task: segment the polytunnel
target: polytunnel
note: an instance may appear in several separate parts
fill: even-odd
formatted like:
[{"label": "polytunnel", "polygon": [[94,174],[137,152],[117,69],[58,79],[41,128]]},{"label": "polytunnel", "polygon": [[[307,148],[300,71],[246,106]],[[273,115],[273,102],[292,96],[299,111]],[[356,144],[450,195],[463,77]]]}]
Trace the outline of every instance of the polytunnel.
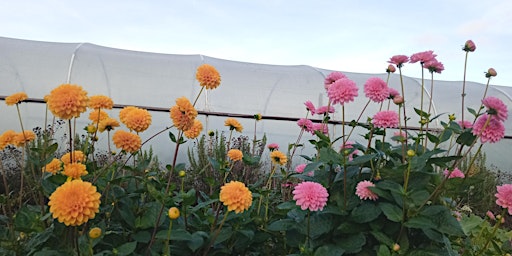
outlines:
[{"label": "polytunnel", "polygon": [[[185,55],[150,53],[109,48],[88,43],[67,43],[45,42],[5,38],[0,38],[0,100],[16,92],[26,92],[29,98],[28,102],[20,105],[20,114],[25,127],[40,127],[44,125],[45,113],[44,96],[60,84],[68,83],[81,85],[90,96],[100,94],[110,96],[117,106],[109,114],[116,117],[121,107],[131,105],[149,109],[153,117],[151,127],[140,135],[144,141],[172,124],[168,111],[178,97],[185,96],[193,101],[201,88],[195,78],[196,68],[205,63],[212,65],[218,70],[222,78],[221,85],[216,90],[208,90],[200,96],[196,108],[200,112],[199,119],[205,124],[204,131],[210,130],[227,131],[223,121],[228,117],[236,117],[244,127],[243,134],[251,138],[255,131],[259,138],[265,133],[269,143],[277,143],[285,150],[289,143],[294,143],[300,131],[295,120],[305,117],[307,112],[304,103],[309,100],[316,106],[327,105],[328,99],[323,85],[325,77],[333,71],[304,65],[289,66],[260,64],[226,60],[200,55]],[[425,80],[423,84],[424,109],[428,108],[431,95],[435,114],[441,114],[438,120],[448,121],[448,113],[461,117],[462,81],[444,81],[434,80],[434,91],[430,92],[431,80]],[[483,145],[487,156],[487,163],[503,171],[511,172],[512,160],[508,151],[512,144],[512,124],[509,118],[505,124],[505,138],[497,143]],[[356,73],[341,71],[359,86],[359,95],[354,102],[345,105],[345,121],[356,120],[369,99],[364,96],[363,86],[367,79],[375,76],[387,80],[388,73],[374,74]],[[403,76],[407,108],[408,124],[413,127],[418,125],[418,119],[412,107],[420,108],[422,89],[421,79]],[[174,146],[165,133],[157,136],[144,146],[147,150],[150,146],[163,163],[170,163]],[[479,108],[486,85],[474,82],[466,82],[466,92],[465,105],[475,109]],[[2,117],[0,132],[10,129],[19,130],[18,114],[16,109],[2,104],[0,110]],[[512,87],[490,85],[487,94],[501,99],[509,108],[512,104]],[[379,110],[380,105],[374,103],[368,105],[361,119],[361,123]],[[401,90],[400,76],[394,72],[389,78],[389,86],[397,90]],[[329,132],[335,136],[341,135],[341,125],[332,124]],[[406,74],[420,75],[420,68],[409,64]],[[338,105],[331,121],[341,121],[340,107]],[[78,121],[78,127],[87,125],[88,121],[85,113]],[[256,124],[253,116],[259,112],[264,119]],[[306,135],[301,142],[306,144],[314,136]],[[439,128],[439,121],[432,123],[430,128]],[[356,132],[352,139],[356,141],[362,137]],[[180,161],[187,162],[186,154],[182,154]],[[304,153],[308,153],[308,147],[304,147]],[[473,117],[466,111],[467,118]]]}]

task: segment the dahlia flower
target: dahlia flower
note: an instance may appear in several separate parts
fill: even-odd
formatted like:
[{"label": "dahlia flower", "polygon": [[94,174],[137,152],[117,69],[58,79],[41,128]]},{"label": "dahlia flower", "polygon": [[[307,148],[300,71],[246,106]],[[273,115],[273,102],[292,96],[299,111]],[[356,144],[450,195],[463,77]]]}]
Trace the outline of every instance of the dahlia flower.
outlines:
[{"label": "dahlia flower", "polygon": [[203,126],[200,120],[194,119],[193,124],[188,130],[184,131],[184,134],[187,138],[192,139],[197,138],[200,134],[203,129]]},{"label": "dahlia flower", "polygon": [[13,130],[8,130],[1,134],[0,136],[0,150],[2,150],[7,146],[13,143],[17,135],[17,133]]},{"label": "dahlia flower", "polygon": [[430,73],[438,73],[440,74],[444,69],[444,65],[440,62],[434,59],[434,60],[429,61],[424,63],[423,66],[424,68],[429,70]]},{"label": "dahlia flower", "polygon": [[25,130],[25,131],[18,133],[16,135],[13,139],[12,144],[17,147],[21,147],[25,145],[28,142],[33,141],[36,137],[35,133],[33,131],[29,130]]},{"label": "dahlia flower", "polygon": [[393,128],[398,127],[399,122],[399,118],[397,113],[394,111],[390,111],[384,110],[386,111],[381,111],[377,113],[373,116],[372,123],[373,123],[375,127],[384,128]]},{"label": "dahlia flower", "polygon": [[49,110],[56,116],[62,119],[69,120],[69,119],[79,117],[81,113],[85,112],[87,108],[88,102],[87,92],[83,90],[81,86],[69,84],[63,84],[58,87],[52,90],[49,95],[47,103]]},{"label": "dahlia flower", "polygon": [[388,99],[392,99],[396,96],[399,96],[399,92],[395,89],[390,87],[388,87]]},{"label": "dahlia flower", "polygon": [[295,167],[295,172],[298,173],[302,174],[303,173],[305,168],[308,165],[304,163],[302,164],[300,164]]},{"label": "dahlia flower", "polygon": [[332,104],[339,104],[343,105],[354,100],[358,95],[358,89],[355,82],[347,78],[343,78],[337,80],[329,86],[329,88],[327,91],[328,96]]},{"label": "dahlia flower", "polygon": [[119,111],[119,120],[123,123],[124,123],[126,118],[132,110],[137,109],[137,107],[133,106],[127,106],[125,107]]},{"label": "dahlia flower", "polygon": [[86,165],[81,163],[74,162],[74,163],[65,164],[64,167],[64,169],[62,173],[63,174],[73,179],[81,179],[81,176],[87,175],[88,173],[86,169]]},{"label": "dahlia flower", "polygon": [[270,153],[270,156],[271,160],[274,164],[285,165],[287,162],[287,156],[281,152],[277,150],[275,150]]},{"label": "dahlia flower", "polygon": [[241,132],[243,131],[243,127],[236,119],[232,118],[227,118],[224,125],[229,127],[230,130],[236,130],[237,132]]},{"label": "dahlia flower", "polygon": [[329,113],[334,113],[335,111],[335,110],[333,106],[329,106],[329,109],[328,106],[322,106],[318,108],[317,108],[315,112],[318,115],[323,115],[328,112]]},{"label": "dahlia flower", "polygon": [[314,115],[316,110],[316,109],[312,102],[308,100],[309,101],[307,101],[303,104],[305,105],[307,110],[312,114],[310,115]]},{"label": "dahlia flower", "polygon": [[297,121],[297,125],[302,129],[303,129],[308,132],[311,132],[313,128],[313,122],[310,120],[305,118],[301,118]]},{"label": "dahlia flower", "polygon": [[333,71],[335,72],[332,72],[325,78],[324,83],[325,88],[327,91],[331,84],[338,80],[344,78],[348,78],[344,74],[338,71]]},{"label": "dahlia flower", "polygon": [[396,56],[392,56],[388,62],[389,63],[396,65],[399,69],[400,68],[404,65],[403,64],[409,61],[409,57],[404,55],[394,55]]},{"label": "dahlia flower", "polygon": [[361,200],[365,200],[369,199],[374,201],[378,199],[378,195],[369,189],[369,187],[375,187],[375,184],[370,181],[365,180],[358,183],[356,187],[356,191],[355,193]]},{"label": "dahlia flower", "polygon": [[62,164],[63,164],[59,159],[55,158],[47,164],[42,169],[43,172],[48,172],[54,174],[58,173],[61,169],[62,171]]},{"label": "dahlia flower", "polygon": [[175,127],[179,130],[185,131],[189,129],[194,123],[194,121],[198,114],[197,110],[194,107],[186,97],[181,97],[176,100],[176,104],[170,110],[170,116],[172,120]]},{"label": "dahlia flower", "polygon": [[473,123],[467,120],[462,121],[461,120],[457,121],[457,122],[462,129],[468,129],[473,127]]},{"label": "dahlia flower", "polygon": [[119,127],[120,125],[120,123],[114,118],[109,118],[111,117],[104,119],[99,122],[98,127],[99,132],[104,132],[105,130],[110,131],[115,129],[115,127]]},{"label": "dahlia flower", "polygon": [[71,180],[73,181],[66,182],[60,186],[50,195],[48,205],[52,214],[53,218],[57,218],[59,222],[63,223],[67,226],[78,226],[95,217],[95,214],[99,212],[100,199],[101,194],[97,192],[96,187],[89,182],[85,182],[81,180]]},{"label": "dahlia flower", "polygon": [[94,110],[92,110],[89,115],[89,120],[90,120],[95,123],[97,123],[109,117],[108,113],[100,109]]},{"label": "dahlia flower", "polygon": [[455,168],[451,171],[447,169],[444,170],[443,173],[444,176],[450,178],[448,179],[455,178],[464,178],[465,176],[463,172],[458,168]]},{"label": "dahlia flower", "polygon": [[[71,153],[69,152],[63,155],[60,160],[64,163],[62,164],[68,164],[72,162],[75,163],[79,162],[84,163],[86,159],[86,158],[85,154],[82,151],[76,150]],[[71,155],[73,159],[73,161],[71,161]]]},{"label": "dahlia flower", "polygon": [[315,134],[315,131],[318,131],[324,134],[328,134],[328,125],[324,123],[313,123],[313,124],[310,131],[313,134]]},{"label": "dahlia flower", "polygon": [[495,118],[491,118],[488,114],[484,114],[477,119],[473,126],[472,132],[475,136],[479,136],[482,144],[488,141],[491,143],[497,142],[503,138],[505,134],[505,128],[503,123]]},{"label": "dahlia flower", "polygon": [[24,92],[17,92],[19,93],[15,93],[5,98],[5,101],[6,105],[10,106],[13,105],[20,103],[28,98],[27,94]]},{"label": "dahlia flower", "polygon": [[503,208],[508,209],[508,213],[512,216],[512,184],[503,184],[505,185],[497,186],[497,192],[495,195],[497,199],[495,203]]},{"label": "dahlia flower", "polygon": [[271,143],[267,145],[267,148],[271,151],[277,150],[279,149],[279,145],[276,143]]},{"label": "dahlia flower", "polygon": [[141,138],[136,134],[122,130],[119,130],[114,133],[112,139],[116,147],[130,153],[133,153],[139,150],[141,146]]},{"label": "dahlia flower", "polygon": [[219,199],[224,205],[228,207],[228,211],[234,211],[238,214],[248,210],[252,203],[252,194],[250,190],[246,187],[244,183],[237,181],[232,181],[222,186],[220,190]]},{"label": "dahlia flower", "polygon": [[389,90],[387,85],[385,81],[377,77],[373,77],[368,79],[364,85],[364,92],[366,97],[375,102],[379,103],[383,101],[389,97]]},{"label": "dahlia flower", "polygon": [[302,210],[308,209],[311,211],[322,211],[326,204],[329,196],[327,189],[318,183],[309,181],[305,181],[300,183],[296,185],[292,193],[294,194],[293,198],[296,202],[296,205],[300,206]]},{"label": "dahlia flower", "polygon": [[107,96],[103,95],[94,95],[89,98],[89,107],[95,109],[112,109],[113,107],[113,102],[111,98]]},{"label": "dahlia flower", "polygon": [[216,88],[220,85],[221,79],[219,72],[212,66],[208,64],[203,64],[197,68],[196,74],[196,78],[201,86],[207,89],[214,89]]},{"label": "dahlia flower", "polygon": [[133,108],[128,112],[126,114],[122,120],[121,118],[121,122],[125,124],[127,128],[134,131],[138,133],[144,131],[150,126],[152,121],[152,117],[150,113],[145,109],[144,109],[137,107]]},{"label": "dahlia flower", "polygon": [[242,160],[243,156],[243,154],[241,150],[237,149],[230,149],[227,153],[228,158],[232,160],[233,161],[238,161]]},{"label": "dahlia flower", "polygon": [[428,50],[430,51],[419,52],[412,55],[411,56],[409,62],[409,63],[413,63],[420,62],[421,64],[434,60],[437,55],[435,53],[434,55],[432,50]]},{"label": "dahlia flower", "polygon": [[353,150],[354,146],[353,147],[354,143],[349,141],[346,141],[340,148],[343,154],[346,155],[348,154],[348,160],[351,161],[352,161],[354,156],[358,154],[359,152],[357,149]]},{"label": "dahlia flower", "polygon": [[487,107],[487,113],[493,117],[493,118],[497,118],[498,120],[503,121],[507,120],[508,116],[508,111],[507,107],[503,102],[502,100],[496,97],[490,96],[488,97],[487,97],[482,100],[482,104],[486,107]]}]

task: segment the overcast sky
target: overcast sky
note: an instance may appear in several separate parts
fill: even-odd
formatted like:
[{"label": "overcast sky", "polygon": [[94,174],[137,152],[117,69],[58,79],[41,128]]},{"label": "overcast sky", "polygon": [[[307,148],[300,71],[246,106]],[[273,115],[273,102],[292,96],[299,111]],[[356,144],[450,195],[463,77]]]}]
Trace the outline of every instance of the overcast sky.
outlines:
[{"label": "overcast sky", "polygon": [[[23,39],[58,42],[86,42],[109,47],[140,51],[179,54],[201,54],[218,58],[247,62],[284,65],[308,65],[320,68],[351,72],[372,73],[383,73],[391,56],[399,54],[407,55],[432,49],[445,66],[445,71],[434,78],[442,80],[462,80],[465,54],[461,49],[466,40],[471,39],[476,43],[477,50],[469,55],[467,80],[486,83],[484,72],[492,66],[499,74],[490,82],[494,84],[512,86],[512,1],[502,0],[488,0],[374,1],[318,1],[210,0],[181,1],[167,0],[140,1],[130,0],[99,0],[77,1],[45,0],[0,0],[0,36]],[[404,75],[417,77],[421,75],[419,64],[404,66]]]}]

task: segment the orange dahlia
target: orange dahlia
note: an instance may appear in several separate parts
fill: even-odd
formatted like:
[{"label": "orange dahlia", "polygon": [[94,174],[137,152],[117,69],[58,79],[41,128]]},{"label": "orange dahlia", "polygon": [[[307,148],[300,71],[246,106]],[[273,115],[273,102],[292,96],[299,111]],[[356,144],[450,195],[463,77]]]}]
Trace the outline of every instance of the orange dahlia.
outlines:
[{"label": "orange dahlia", "polygon": [[194,107],[186,97],[181,97],[176,100],[176,105],[170,109],[170,116],[172,120],[175,127],[179,130],[185,131],[191,128],[198,113]]},{"label": "orange dahlia", "polygon": [[14,130],[8,130],[1,134],[0,136],[0,150],[2,150],[7,146],[11,144],[15,141],[15,136],[16,138],[17,134]]},{"label": "orange dahlia", "polygon": [[281,152],[277,150],[275,150],[270,153],[270,155],[271,161],[275,164],[285,165],[287,162],[287,156]]},{"label": "orange dahlia", "polygon": [[[73,160],[72,162],[75,163],[79,163],[77,162],[84,163],[86,159],[86,158],[85,154],[82,151],[76,150],[72,153]],[[65,164],[67,164],[71,163],[71,155],[70,151],[62,156],[60,160]]]},{"label": "orange dahlia", "polygon": [[103,95],[94,95],[89,98],[89,107],[95,109],[112,109],[113,105],[113,102],[111,98],[107,96]]},{"label": "orange dahlia", "polygon": [[230,130],[236,130],[238,132],[242,132],[243,128],[243,127],[236,119],[232,118],[227,118],[225,121],[225,126],[228,126]]},{"label": "orange dahlia", "polygon": [[251,206],[252,202],[252,194],[250,190],[246,187],[244,183],[237,181],[231,181],[221,187],[220,193],[219,195],[219,199],[224,205],[228,207],[228,211],[235,211],[235,213],[240,213],[246,210]]},{"label": "orange dahlia", "polygon": [[19,93],[15,93],[5,98],[5,103],[9,106],[14,105],[20,103],[28,98],[27,94],[24,92],[17,92]]},{"label": "orange dahlia", "polygon": [[120,125],[120,123],[115,119],[110,117],[108,118],[101,120],[98,126],[99,133],[100,132],[102,132],[106,130],[109,131],[113,130],[115,127],[119,127]]},{"label": "orange dahlia", "polygon": [[36,136],[34,132],[30,130],[26,130],[24,131],[16,134],[16,135],[13,139],[12,144],[17,147],[21,147],[25,145],[26,143],[34,140]]},{"label": "orange dahlia", "polygon": [[152,121],[152,117],[150,113],[145,109],[140,108],[136,107],[132,107],[128,112],[123,112],[123,115],[121,119],[121,112],[120,114],[120,118],[121,122],[125,124],[128,129],[138,132],[142,132],[146,130],[150,125]]},{"label": "orange dahlia", "polygon": [[85,165],[81,163],[73,162],[75,163],[69,163],[64,165],[64,167],[63,174],[73,179],[81,179],[81,176],[87,175],[88,173],[86,169],[86,165]]},{"label": "orange dahlia", "polygon": [[87,108],[88,102],[87,92],[80,86],[76,85],[68,84],[63,84],[56,88],[51,91],[47,101],[48,107],[53,114],[59,118],[68,120],[75,117],[79,117],[81,113],[85,112]]},{"label": "orange dahlia", "polygon": [[120,148],[125,151],[131,153],[135,152],[140,149],[141,145],[141,138],[136,134],[122,130],[119,130],[114,133],[112,139],[117,148]]},{"label": "orange dahlia", "polygon": [[237,149],[231,149],[227,152],[227,156],[233,161],[237,161],[242,160],[243,156],[243,154],[241,150]]},{"label": "orange dahlia", "polygon": [[192,139],[197,138],[201,132],[203,128],[203,126],[201,122],[199,120],[195,119],[194,120],[193,124],[186,132],[185,130],[184,134],[187,138]]},{"label": "orange dahlia", "polygon": [[197,68],[196,77],[200,84],[200,86],[204,87],[207,89],[214,89],[218,87],[220,85],[221,79],[219,72],[212,66],[208,64],[203,64]]},{"label": "orange dahlia", "polygon": [[125,123],[125,119],[128,114],[133,110],[137,108],[138,107],[132,106],[127,106],[120,110],[119,114],[119,118],[122,123]]},{"label": "orange dahlia", "polygon": [[62,163],[59,159],[55,158],[51,161],[51,162],[45,165],[46,166],[42,168],[43,173],[44,172],[48,172],[54,174],[55,174],[61,170],[62,168]]},{"label": "orange dahlia", "polygon": [[73,181],[66,182],[58,188],[50,195],[48,205],[53,216],[53,218],[57,218],[59,222],[63,223],[67,226],[78,226],[95,217],[95,214],[99,212],[100,199],[101,195],[93,185],[89,182],[85,182],[81,180],[71,180]]},{"label": "orange dahlia", "polygon": [[92,110],[89,115],[89,120],[90,120],[95,123],[97,123],[109,117],[108,113],[100,109],[94,109],[96,110]]}]

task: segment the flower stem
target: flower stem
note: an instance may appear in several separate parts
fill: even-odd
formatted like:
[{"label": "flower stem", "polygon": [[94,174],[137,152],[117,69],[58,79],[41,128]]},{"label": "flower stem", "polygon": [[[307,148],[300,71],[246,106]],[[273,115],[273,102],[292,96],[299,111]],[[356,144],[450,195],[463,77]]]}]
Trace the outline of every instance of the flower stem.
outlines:
[{"label": "flower stem", "polygon": [[229,213],[229,212],[230,211],[226,212],[222,221],[219,226],[219,227],[215,232],[210,242],[203,255],[204,256],[208,255],[208,253],[210,249],[214,243],[220,232],[226,220]]},{"label": "flower stem", "polygon": [[463,124],[464,122],[464,118],[465,106],[464,107],[466,92],[465,94],[466,78],[467,63],[469,51],[466,51],[464,66],[463,79],[463,85],[461,97],[462,97],[462,111],[461,118]]}]

